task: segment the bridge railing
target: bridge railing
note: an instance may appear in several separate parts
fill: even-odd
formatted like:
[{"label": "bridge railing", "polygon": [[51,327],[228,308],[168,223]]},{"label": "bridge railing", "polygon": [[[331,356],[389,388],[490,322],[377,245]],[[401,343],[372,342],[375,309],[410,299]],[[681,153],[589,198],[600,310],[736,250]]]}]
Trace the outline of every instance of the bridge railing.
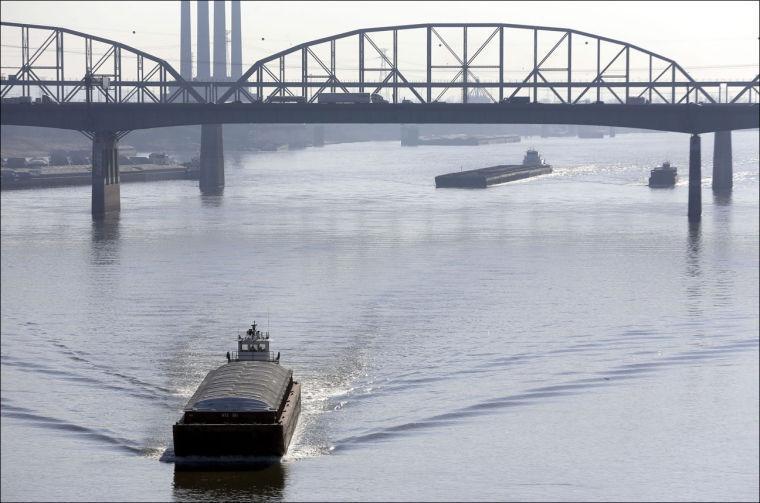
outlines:
[{"label": "bridge railing", "polygon": [[[25,96],[39,100],[63,103],[70,102],[115,103],[216,103],[231,88],[231,83],[207,82],[188,82],[184,84],[160,81],[110,81],[107,87],[98,82],[89,84],[73,80],[0,79],[0,85],[4,91],[3,99]],[[603,95],[606,99],[598,101],[611,104],[625,104],[621,91],[637,89],[636,93],[630,92],[628,100],[643,97],[649,103],[679,104],[688,103],[760,103],[760,87],[756,78],[754,81],[722,81],[663,83],[650,84],[642,82],[618,83],[574,82],[566,85],[573,89],[598,88],[612,92]],[[264,102],[283,86],[299,86],[318,91],[322,86],[318,83],[305,83],[287,81],[282,83],[267,82],[242,86],[226,98],[225,102]],[[554,83],[541,83],[526,85],[515,82],[479,82],[468,86],[473,89],[492,88],[500,89],[502,94],[507,95],[519,89],[537,93],[557,87]],[[570,102],[551,96],[545,96],[534,102],[529,96],[528,103],[567,103],[574,104],[595,103],[589,98],[579,98]],[[440,91],[451,86],[448,82],[414,82],[408,84]],[[373,85],[381,90],[403,90],[407,84],[392,84],[381,82],[364,82],[364,86]],[[43,88],[62,88],[66,93],[66,100],[51,99]],[[342,84],[349,89],[358,88],[362,83],[347,81]],[[679,95],[675,102],[664,97],[673,94],[675,89]],[[193,89],[199,98],[191,98],[187,89]],[[304,102],[314,102],[318,99],[304,99]],[[484,102],[470,99],[469,103],[480,103]],[[262,98],[257,94],[262,90]],[[41,89],[35,94],[35,88]]]}]

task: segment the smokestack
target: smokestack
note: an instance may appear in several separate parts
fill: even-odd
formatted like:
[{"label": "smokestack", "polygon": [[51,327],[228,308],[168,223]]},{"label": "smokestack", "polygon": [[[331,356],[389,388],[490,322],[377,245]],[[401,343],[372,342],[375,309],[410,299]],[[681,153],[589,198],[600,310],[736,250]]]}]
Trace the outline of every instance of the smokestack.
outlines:
[{"label": "smokestack", "polygon": [[242,74],[242,51],[241,28],[241,6],[239,0],[232,0],[231,5],[231,74],[232,80],[237,80]]},{"label": "smokestack", "polygon": [[197,80],[206,81],[210,79],[210,50],[209,27],[209,12],[207,0],[199,0],[197,3],[197,53],[196,57],[197,65]]},{"label": "smokestack", "polygon": [[190,12],[190,4],[189,0],[181,0],[181,32],[180,55],[180,76],[186,80],[192,80],[192,64],[191,41]]},{"label": "smokestack", "polygon": [[213,49],[214,53],[213,68],[213,78],[217,81],[227,81],[226,21],[225,14],[225,0],[214,0],[214,42]]}]

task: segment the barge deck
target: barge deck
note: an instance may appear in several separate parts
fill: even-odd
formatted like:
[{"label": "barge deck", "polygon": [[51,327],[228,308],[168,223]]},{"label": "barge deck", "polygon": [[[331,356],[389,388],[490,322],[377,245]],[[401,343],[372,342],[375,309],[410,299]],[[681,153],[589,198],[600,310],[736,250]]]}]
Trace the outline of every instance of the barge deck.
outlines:
[{"label": "barge deck", "polygon": [[551,173],[552,171],[551,167],[543,167],[529,168],[519,165],[499,165],[490,167],[467,171],[452,173],[436,176],[435,181],[437,188],[485,188],[489,186],[541,175]]},{"label": "barge deck", "polygon": [[489,186],[541,175],[552,173],[551,165],[546,164],[536,151],[531,149],[527,153],[521,165],[500,165],[483,168],[440,175],[435,177],[436,188],[485,188]]}]

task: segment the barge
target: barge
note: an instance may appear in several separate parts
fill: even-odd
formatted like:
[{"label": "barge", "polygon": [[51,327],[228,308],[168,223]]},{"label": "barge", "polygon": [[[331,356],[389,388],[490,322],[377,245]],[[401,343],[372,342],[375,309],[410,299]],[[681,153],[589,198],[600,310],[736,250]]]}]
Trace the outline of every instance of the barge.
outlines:
[{"label": "barge", "polygon": [[435,181],[437,188],[485,188],[489,186],[541,175],[551,173],[552,169],[534,149],[529,149],[526,154],[521,165],[500,165],[472,170],[457,172],[436,176]]},{"label": "barge", "polygon": [[648,182],[648,186],[651,188],[670,188],[675,186],[677,178],[677,169],[671,166],[669,162],[666,161],[660,166],[650,171],[650,176]]},{"label": "barge", "polygon": [[[0,175],[0,190],[6,190],[88,185],[92,184],[92,167],[88,165],[71,165],[63,167],[46,167],[34,169],[2,169]],[[141,164],[143,165],[119,166],[119,182],[123,183],[189,179],[198,180],[199,170],[180,165]]]},{"label": "barge", "polygon": [[227,354],[228,363],[208,373],[186,405],[181,418],[173,427],[174,452],[176,460],[180,462],[186,457],[281,457],[286,453],[300,414],[301,402],[301,384],[293,379],[292,371],[279,364],[280,354],[275,355],[269,350],[269,333],[258,330],[255,321],[244,336],[238,336],[238,350]]},{"label": "barge", "polygon": [[436,146],[476,146],[490,144],[513,143],[520,142],[521,137],[517,135],[507,135],[497,136],[475,135],[453,134],[451,135],[446,135],[423,137],[419,137],[415,144],[421,146],[425,145]]}]

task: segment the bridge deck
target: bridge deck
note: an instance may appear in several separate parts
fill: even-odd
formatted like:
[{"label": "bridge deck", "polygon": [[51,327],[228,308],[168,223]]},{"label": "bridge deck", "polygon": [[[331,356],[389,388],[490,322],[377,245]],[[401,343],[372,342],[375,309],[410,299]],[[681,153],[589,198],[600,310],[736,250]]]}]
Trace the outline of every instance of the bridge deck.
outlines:
[{"label": "bridge deck", "polygon": [[6,104],[1,106],[0,121],[2,125],[36,126],[89,131],[120,131],[184,125],[250,123],[385,123],[414,124],[437,123],[524,124],[568,124],[627,127],[697,134],[707,132],[754,128],[760,127],[760,104],[658,104],[636,105],[606,104],[461,104],[452,103],[410,104],[271,104],[252,103],[200,104],[168,103],[164,104],[124,103]]}]

